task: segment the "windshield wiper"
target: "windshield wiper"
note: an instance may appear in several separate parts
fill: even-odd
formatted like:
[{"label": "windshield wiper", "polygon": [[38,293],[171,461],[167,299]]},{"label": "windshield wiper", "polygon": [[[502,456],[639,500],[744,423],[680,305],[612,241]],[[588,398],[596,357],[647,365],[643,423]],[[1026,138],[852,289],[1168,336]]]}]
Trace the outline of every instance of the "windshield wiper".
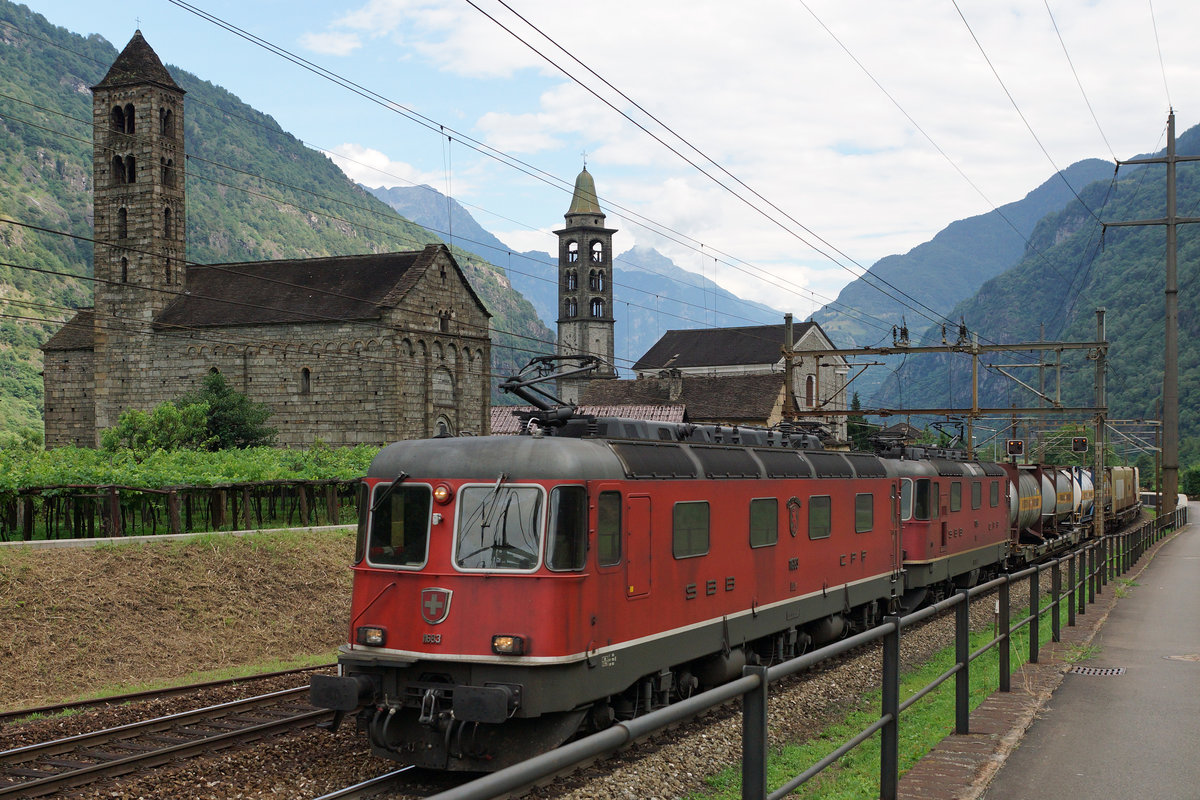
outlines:
[{"label": "windshield wiper", "polygon": [[400,484],[403,481],[410,476],[402,470],[385,489],[380,494],[370,509],[370,513],[373,515],[382,504]]}]

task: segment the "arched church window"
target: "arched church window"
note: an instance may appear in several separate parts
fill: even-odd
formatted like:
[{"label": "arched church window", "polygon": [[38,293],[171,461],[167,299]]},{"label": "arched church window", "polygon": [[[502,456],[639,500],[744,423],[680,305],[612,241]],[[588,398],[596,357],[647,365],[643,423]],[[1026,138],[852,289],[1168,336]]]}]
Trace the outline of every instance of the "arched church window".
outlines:
[{"label": "arched church window", "polygon": [[124,239],[128,237],[128,218],[127,209],[122,207],[118,209],[117,216],[117,239]]},{"label": "arched church window", "polygon": [[567,250],[567,262],[574,263],[578,262],[579,256],[579,246],[578,242],[573,241],[568,243]]},{"label": "arched church window", "polygon": [[603,263],[603,244],[599,241],[593,241],[591,244],[591,257],[592,263]]},{"label": "arched church window", "polygon": [[810,375],[806,377],[805,386],[805,404],[809,407],[815,407],[815,376]]},{"label": "arched church window", "polygon": [[309,394],[311,390],[311,373],[309,368],[306,367],[301,370],[300,383],[300,392],[303,396]]},{"label": "arched church window", "polygon": [[121,283],[128,283],[128,269],[129,263],[127,257],[121,257]]},{"label": "arched church window", "polygon": [[565,287],[567,291],[574,291],[578,289],[578,273],[574,270],[567,270],[565,278]]},{"label": "arched church window", "polygon": [[174,120],[172,111],[168,109],[160,109],[160,134],[164,136],[173,136]]},{"label": "arched church window", "polygon": [[119,105],[112,108],[110,119],[111,129],[118,132],[124,132],[125,126],[125,117],[123,108]]},{"label": "arched church window", "polygon": [[124,160],[126,175],[124,183],[132,184],[136,182],[136,160],[133,155],[129,155]]},{"label": "arched church window", "polygon": [[135,110],[133,104],[127,104],[124,109],[124,132],[131,134],[135,132]]},{"label": "arched church window", "polygon": [[450,326],[450,311],[443,311],[439,313],[439,330],[444,333],[449,332]]},{"label": "arched church window", "polygon": [[118,155],[113,157],[112,164],[112,181],[114,185],[120,185],[126,183],[126,171],[124,159]]},{"label": "arched church window", "polygon": [[174,188],[174,176],[173,159],[162,158],[160,158],[161,182],[166,188]]},{"label": "arched church window", "polygon": [[163,237],[169,239],[173,236],[172,217],[172,213],[171,208],[168,207],[163,210]]},{"label": "arched church window", "polygon": [[576,317],[578,312],[576,299],[571,298],[566,300],[564,312],[567,318],[572,318]]},{"label": "arched church window", "polygon": [[604,302],[601,298],[596,298],[591,301],[591,316],[595,318],[599,318],[604,316]]}]

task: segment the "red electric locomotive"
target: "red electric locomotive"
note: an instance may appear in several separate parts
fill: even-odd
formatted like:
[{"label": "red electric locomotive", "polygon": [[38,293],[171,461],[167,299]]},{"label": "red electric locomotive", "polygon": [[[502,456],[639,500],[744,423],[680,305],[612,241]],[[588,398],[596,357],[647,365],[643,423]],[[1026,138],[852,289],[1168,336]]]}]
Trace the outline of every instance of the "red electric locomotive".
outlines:
[{"label": "red electric locomotive", "polygon": [[313,704],[356,714],[375,754],[438,769],[483,771],[501,768],[553,747],[580,731],[596,730],[739,675],[744,664],[785,659],[875,621],[889,610],[916,605],[927,591],[971,582],[983,568],[1003,560],[1009,536],[1006,482],[998,465],[940,459],[914,460],[822,451],[815,437],[784,432],[571,416],[570,411],[550,409],[532,415],[525,435],[443,438],[395,443],[379,453],[363,483],[349,639],[339,650],[339,675],[313,678]]}]

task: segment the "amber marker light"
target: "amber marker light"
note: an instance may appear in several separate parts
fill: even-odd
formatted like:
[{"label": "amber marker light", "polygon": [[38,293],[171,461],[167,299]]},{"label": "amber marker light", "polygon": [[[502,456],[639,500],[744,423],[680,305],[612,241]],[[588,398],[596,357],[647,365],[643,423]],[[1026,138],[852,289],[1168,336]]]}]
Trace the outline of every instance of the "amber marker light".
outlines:
[{"label": "amber marker light", "polygon": [[520,636],[508,635],[494,635],[492,638],[492,649],[495,654],[504,655],[524,655],[526,651],[526,643],[524,638]]},{"label": "amber marker light", "polygon": [[433,489],[433,498],[439,505],[445,505],[451,501],[453,497],[453,491],[449,485],[445,484],[440,484]]},{"label": "amber marker light", "polygon": [[356,642],[361,645],[376,647],[381,647],[385,645],[386,641],[386,631],[383,627],[369,626],[363,626],[356,629]]}]

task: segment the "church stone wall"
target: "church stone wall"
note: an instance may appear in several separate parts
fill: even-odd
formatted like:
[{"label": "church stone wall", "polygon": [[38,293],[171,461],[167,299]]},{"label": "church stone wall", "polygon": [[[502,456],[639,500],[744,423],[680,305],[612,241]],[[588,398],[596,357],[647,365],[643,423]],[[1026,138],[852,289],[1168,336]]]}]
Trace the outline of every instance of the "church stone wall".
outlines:
[{"label": "church stone wall", "polygon": [[45,352],[43,369],[45,389],[44,404],[46,447],[56,447],[72,445],[90,447],[95,444],[94,357],[92,350],[58,350]]}]

